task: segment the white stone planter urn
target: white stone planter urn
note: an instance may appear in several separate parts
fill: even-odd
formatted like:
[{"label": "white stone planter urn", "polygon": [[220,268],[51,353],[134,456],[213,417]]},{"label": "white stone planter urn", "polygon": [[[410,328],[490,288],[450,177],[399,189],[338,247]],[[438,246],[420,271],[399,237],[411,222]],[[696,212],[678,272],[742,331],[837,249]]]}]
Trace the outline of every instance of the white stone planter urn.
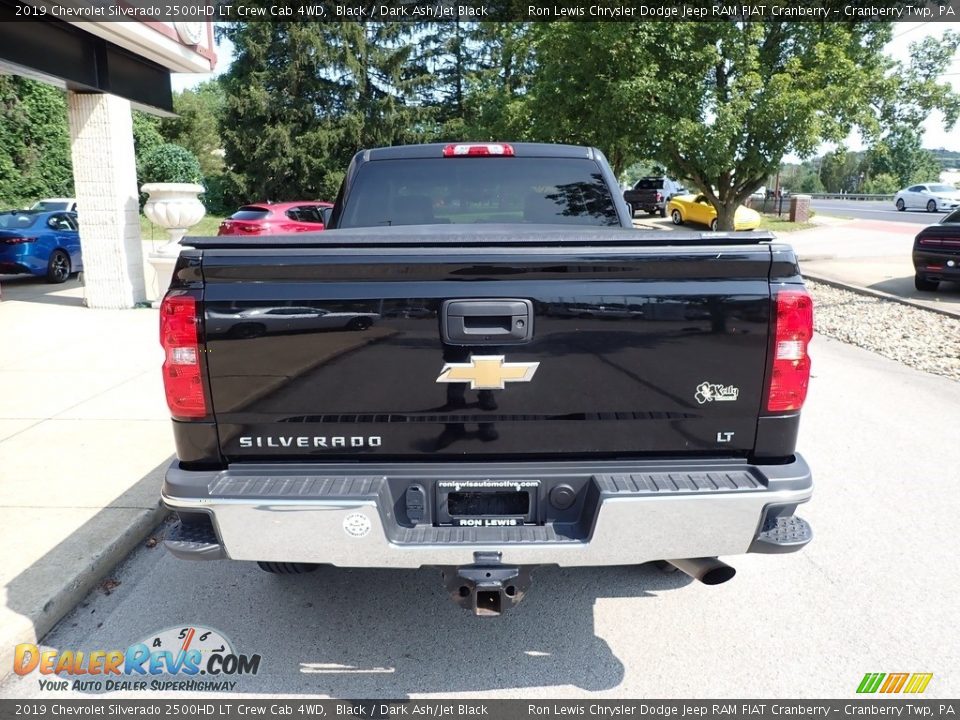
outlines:
[{"label": "white stone planter urn", "polygon": [[179,243],[189,229],[200,221],[205,214],[205,208],[197,196],[205,190],[201,185],[190,183],[146,183],[140,189],[149,196],[144,208],[144,213],[151,222],[167,230],[169,241],[148,255],[147,260],[156,272],[156,286],[151,294],[156,298],[162,297],[170,283],[174,266],[180,251]]}]

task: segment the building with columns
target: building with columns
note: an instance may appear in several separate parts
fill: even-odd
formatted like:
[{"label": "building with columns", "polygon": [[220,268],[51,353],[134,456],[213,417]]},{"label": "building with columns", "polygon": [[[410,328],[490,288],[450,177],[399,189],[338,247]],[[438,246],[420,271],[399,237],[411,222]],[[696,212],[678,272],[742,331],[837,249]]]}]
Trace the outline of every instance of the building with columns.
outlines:
[{"label": "building with columns", "polygon": [[18,0],[0,0],[0,73],[17,74],[53,84],[66,90],[76,199],[80,213],[80,238],[84,264],[85,301],[90,308],[130,308],[146,299],[131,108],[161,115],[173,114],[170,73],[210,73],[215,65],[212,22],[66,22],[49,17],[29,22],[17,14]]}]

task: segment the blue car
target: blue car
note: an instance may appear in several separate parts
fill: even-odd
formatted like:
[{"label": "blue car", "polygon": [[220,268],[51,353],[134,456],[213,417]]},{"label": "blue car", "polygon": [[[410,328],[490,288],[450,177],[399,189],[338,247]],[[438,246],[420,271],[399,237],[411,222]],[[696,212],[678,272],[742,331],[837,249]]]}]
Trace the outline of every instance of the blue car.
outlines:
[{"label": "blue car", "polygon": [[83,270],[77,216],[74,212],[60,211],[18,210],[0,212],[0,273],[22,274],[26,273],[45,278],[52,283],[64,283],[71,274]]}]

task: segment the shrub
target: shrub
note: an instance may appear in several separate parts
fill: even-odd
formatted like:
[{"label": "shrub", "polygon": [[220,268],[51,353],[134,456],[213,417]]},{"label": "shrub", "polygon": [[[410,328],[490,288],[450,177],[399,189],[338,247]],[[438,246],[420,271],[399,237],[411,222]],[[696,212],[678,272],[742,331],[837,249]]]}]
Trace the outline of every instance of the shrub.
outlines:
[{"label": "shrub", "polygon": [[200,183],[203,178],[199,161],[193,153],[181,146],[171,143],[163,143],[147,149],[142,155],[138,172],[140,184],[149,183]]}]

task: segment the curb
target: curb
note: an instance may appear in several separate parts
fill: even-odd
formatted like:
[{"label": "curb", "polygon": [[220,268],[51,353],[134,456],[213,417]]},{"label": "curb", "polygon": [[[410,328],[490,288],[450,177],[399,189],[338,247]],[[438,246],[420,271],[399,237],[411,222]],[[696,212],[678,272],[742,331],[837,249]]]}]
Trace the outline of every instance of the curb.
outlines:
[{"label": "curb", "polygon": [[804,278],[826,285],[882,300],[890,301],[918,309],[933,312],[951,318],[960,320],[960,310],[949,310],[932,306],[910,299],[901,297],[881,291],[875,290],[825,277],[817,273],[807,272],[801,272]]},{"label": "curb", "polygon": [[145,509],[127,526],[85,563],[74,568],[43,606],[29,615],[18,614],[18,622],[8,624],[0,633],[0,682],[12,675],[14,648],[19,643],[38,643],[62,619],[124,559],[146,539],[154,529],[158,527],[168,513],[167,509],[158,503],[156,508]]}]

